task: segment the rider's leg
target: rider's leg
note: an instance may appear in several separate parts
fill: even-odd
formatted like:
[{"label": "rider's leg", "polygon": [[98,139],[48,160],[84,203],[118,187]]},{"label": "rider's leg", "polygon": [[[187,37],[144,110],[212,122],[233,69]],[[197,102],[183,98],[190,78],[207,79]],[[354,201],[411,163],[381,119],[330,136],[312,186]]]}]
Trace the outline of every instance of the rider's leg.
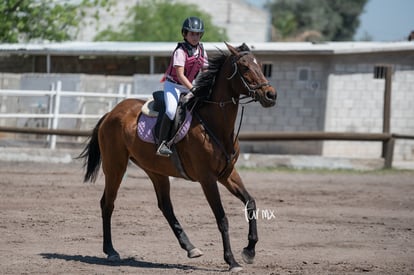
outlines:
[{"label": "rider's leg", "polygon": [[172,119],[171,121],[167,114],[164,114],[161,122],[159,136],[160,144],[157,150],[156,154],[162,156],[169,157],[172,153],[171,149],[168,147],[167,142],[168,142],[170,138],[170,134],[172,123]]},{"label": "rider's leg", "polygon": [[169,148],[167,144],[170,138],[170,134],[172,125],[175,115],[178,103],[178,99],[180,94],[180,90],[176,88],[176,84],[166,81],[164,85],[164,93],[165,109],[165,113],[161,122],[159,138],[160,144],[157,150],[157,155],[169,157],[172,153],[171,149]]}]

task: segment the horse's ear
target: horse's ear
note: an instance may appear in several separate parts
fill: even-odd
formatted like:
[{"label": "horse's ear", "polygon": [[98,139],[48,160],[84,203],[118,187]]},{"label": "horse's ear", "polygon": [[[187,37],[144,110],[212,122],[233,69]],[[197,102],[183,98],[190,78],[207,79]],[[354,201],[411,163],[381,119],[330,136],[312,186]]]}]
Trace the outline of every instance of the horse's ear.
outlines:
[{"label": "horse's ear", "polygon": [[228,49],[231,53],[233,55],[238,56],[239,54],[236,48],[235,48],[226,42],[224,42]]},{"label": "horse's ear", "polygon": [[248,44],[244,43],[238,48],[242,51],[250,51],[250,48],[246,45]]}]

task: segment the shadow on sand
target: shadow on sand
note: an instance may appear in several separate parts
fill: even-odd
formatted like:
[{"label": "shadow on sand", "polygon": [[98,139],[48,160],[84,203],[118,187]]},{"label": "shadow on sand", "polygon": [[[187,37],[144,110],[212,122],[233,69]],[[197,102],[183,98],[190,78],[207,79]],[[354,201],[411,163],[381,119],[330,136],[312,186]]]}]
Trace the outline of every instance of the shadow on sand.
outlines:
[{"label": "shadow on sand", "polygon": [[122,259],[118,261],[114,262],[109,261],[105,258],[93,256],[71,255],[62,254],[56,253],[42,253],[39,255],[46,259],[58,259],[68,261],[73,261],[80,262],[88,264],[100,265],[111,266],[124,266],[141,268],[156,269],[170,269],[191,270],[217,272],[224,272],[224,270],[202,268],[194,266],[178,264],[171,264],[157,263],[140,260],[138,260],[133,257]]}]

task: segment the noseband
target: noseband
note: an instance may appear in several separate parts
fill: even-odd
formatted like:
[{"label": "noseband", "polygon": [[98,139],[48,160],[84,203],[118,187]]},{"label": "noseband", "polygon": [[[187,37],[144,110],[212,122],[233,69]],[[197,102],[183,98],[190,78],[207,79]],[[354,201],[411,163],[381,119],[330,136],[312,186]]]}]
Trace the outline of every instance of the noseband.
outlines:
[{"label": "noseband", "polygon": [[230,80],[237,74],[240,78],[243,84],[247,91],[248,92],[246,96],[240,98],[240,99],[244,99],[249,97],[253,99],[247,102],[248,103],[253,102],[258,100],[257,90],[261,89],[263,87],[270,86],[269,82],[262,83],[255,85],[254,86],[248,83],[247,81],[240,72],[237,65],[238,60],[243,56],[248,54],[251,52],[245,51],[241,52],[240,51],[240,55],[236,58],[233,58],[232,64],[234,68],[234,71],[230,77],[227,77],[228,80]]}]

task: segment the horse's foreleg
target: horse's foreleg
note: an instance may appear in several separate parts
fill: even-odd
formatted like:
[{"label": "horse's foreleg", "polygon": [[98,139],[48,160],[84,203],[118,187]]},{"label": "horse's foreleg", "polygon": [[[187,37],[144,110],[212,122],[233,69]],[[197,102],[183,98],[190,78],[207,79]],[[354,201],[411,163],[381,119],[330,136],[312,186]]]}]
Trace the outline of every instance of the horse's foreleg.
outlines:
[{"label": "horse's foreleg", "polygon": [[246,212],[245,214],[249,222],[248,245],[243,249],[242,256],[244,261],[249,264],[253,263],[255,255],[255,247],[258,240],[257,225],[254,213],[256,212],[256,204],[254,198],[249,194],[244,186],[242,181],[236,169],[234,169],[231,174],[227,179],[221,179],[220,181],[231,193],[237,197],[244,203]]},{"label": "horse's foreleg", "polygon": [[203,190],[208,202],[214,213],[219,230],[221,232],[223,244],[224,252],[224,260],[228,263],[230,267],[230,271],[235,272],[242,270],[241,266],[237,263],[233,255],[231,248],[229,235],[229,231],[228,220],[226,216],[222,205],[218,188],[216,181],[210,182],[201,182]]},{"label": "horse's foreleg", "polygon": [[192,244],[175,216],[173,208],[170,197],[170,182],[168,177],[148,172],[147,173],[153,183],[154,187],[157,197],[158,202],[158,206],[167,220],[175,235],[180,245],[183,249],[187,251],[187,256],[190,258],[194,258],[199,257],[203,255],[202,251],[197,248]]}]

